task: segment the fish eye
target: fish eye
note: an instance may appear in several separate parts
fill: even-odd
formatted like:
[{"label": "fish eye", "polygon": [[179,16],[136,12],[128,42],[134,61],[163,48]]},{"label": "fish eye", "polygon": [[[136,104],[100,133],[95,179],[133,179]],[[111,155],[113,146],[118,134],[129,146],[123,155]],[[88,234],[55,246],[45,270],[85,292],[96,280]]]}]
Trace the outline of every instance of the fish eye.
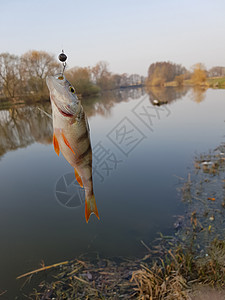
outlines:
[{"label": "fish eye", "polygon": [[71,93],[75,93],[75,90],[71,85],[70,88]]},{"label": "fish eye", "polygon": [[65,78],[63,76],[59,76],[58,78],[59,80],[63,80]]}]

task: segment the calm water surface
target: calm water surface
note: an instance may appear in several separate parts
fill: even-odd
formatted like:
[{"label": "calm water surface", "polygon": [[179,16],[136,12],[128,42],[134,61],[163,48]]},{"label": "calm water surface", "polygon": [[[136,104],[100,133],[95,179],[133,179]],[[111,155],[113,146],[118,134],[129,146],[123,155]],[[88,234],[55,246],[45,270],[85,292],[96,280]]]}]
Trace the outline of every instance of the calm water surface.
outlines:
[{"label": "calm water surface", "polygon": [[[83,104],[88,116],[93,150],[94,184],[95,195],[100,216],[100,222],[95,216],[91,216],[89,224],[85,224],[83,194],[75,182],[73,169],[62,156],[58,157],[55,153],[52,144],[52,128],[51,119],[34,106],[19,107],[14,109],[0,111],[0,189],[1,193],[0,210],[0,290],[8,290],[5,299],[12,299],[18,286],[15,277],[38,267],[43,259],[46,265],[73,258],[80,254],[97,252],[101,255],[110,257],[121,256],[142,256],[145,252],[140,240],[150,245],[159,232],[166,234],[173,234],[174,215],[185,212],[176,191],[178,180],[176,176],[185,177],[196,153],[206,152],[218,146],[224,140],[225,100],[225,90],[176,90],[168,88],[166,89],[154,89],[148,95],[141,90],[130,90],[122,91],[116,95],[107,95],[101,98],[83,100]],[[169,103],[162,106],[153,106],[153,99],[159,99]],[[51,114],[50,104],[38,106]]]}]

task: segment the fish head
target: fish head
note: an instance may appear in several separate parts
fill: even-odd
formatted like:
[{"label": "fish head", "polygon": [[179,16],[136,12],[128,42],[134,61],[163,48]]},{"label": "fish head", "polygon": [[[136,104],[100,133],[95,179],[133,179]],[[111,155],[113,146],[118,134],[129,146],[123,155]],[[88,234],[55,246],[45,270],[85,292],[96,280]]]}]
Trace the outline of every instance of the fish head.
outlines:
[{"label": "fish head", "polygon": [[81,101],[77,97],[75,89],[65,77],[64,74],[61,73],[54,76],[47,76],[46,81],[50,94],[50,98],[52,103],[56,106],[60,113],[65,117],[71,117],[77,115],[77,113],[79,113],[81,105]]}]

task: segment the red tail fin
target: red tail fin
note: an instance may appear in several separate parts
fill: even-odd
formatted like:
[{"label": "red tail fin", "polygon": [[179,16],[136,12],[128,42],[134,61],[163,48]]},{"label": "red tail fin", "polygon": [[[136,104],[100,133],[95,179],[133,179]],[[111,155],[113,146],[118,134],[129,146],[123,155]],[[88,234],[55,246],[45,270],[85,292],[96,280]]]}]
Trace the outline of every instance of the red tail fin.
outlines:
[{"label": "red tail fin", "polygon": [[95,200],[95,196],[93,195],[92,194],[91,198],[87,199],[85,199],[85,216],[87,224],[90,217],[90,216],[93,212],[99,220],[100,219],[99,217],[97,208]]}]

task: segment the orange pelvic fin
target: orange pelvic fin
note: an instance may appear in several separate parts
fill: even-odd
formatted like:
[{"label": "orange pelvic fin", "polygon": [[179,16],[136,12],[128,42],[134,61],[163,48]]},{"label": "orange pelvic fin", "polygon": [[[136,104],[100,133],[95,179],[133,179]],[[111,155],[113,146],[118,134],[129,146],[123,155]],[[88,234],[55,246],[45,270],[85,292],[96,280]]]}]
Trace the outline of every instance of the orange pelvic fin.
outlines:
[{"label": "orange pelvic fin", "polygon": [[55,132],[53,135],[53,141],[54,149],[57,155],[59,156],[60,151],[59,146],[58,140],[57,139],[55,135]]},{"label": "orange pelvic fin", "polygon": [[62,136],[65,144],[67,145],[74,155],[75,155],[75,153],[70,145],[68,141],[62,131]]},{"label": "orange pelvic fin", "polygon": [[100,219],[99,217],[97,208],[95,200],[95,196],[93,195],[92,194],[91,198],[87,199],[85,199],[85,217],[87,224],[91,214],[94,213],[98,219]]},{"label": "orange pelvic fin", "polygon": [[81,178],[76,169],[74,169],[75,173],[75,176],[77,181],[82,188],[83,188],[83,184]]}]

